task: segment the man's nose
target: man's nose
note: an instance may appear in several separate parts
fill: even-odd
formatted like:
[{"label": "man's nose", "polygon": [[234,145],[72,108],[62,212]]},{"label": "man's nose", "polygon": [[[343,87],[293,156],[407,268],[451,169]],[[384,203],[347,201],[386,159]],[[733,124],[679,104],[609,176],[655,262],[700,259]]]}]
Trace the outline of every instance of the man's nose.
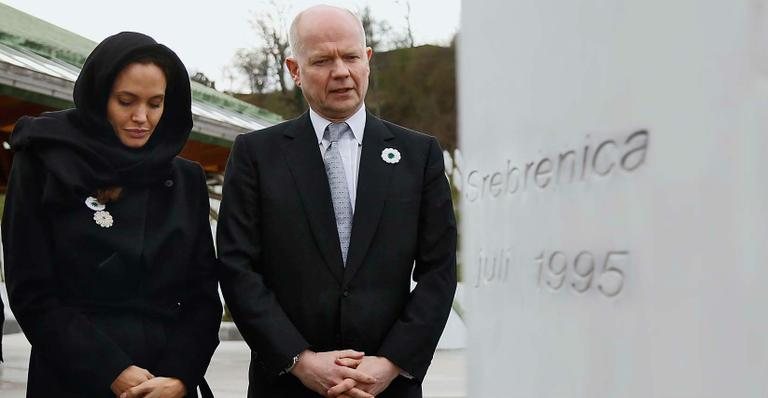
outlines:
[{"label": "man's nose", "polygon": [[349,76],[350,74],[348,65],[341,58],[337,58],[334,62],[332,72],[332,76],[335,78],[341,78]]}]

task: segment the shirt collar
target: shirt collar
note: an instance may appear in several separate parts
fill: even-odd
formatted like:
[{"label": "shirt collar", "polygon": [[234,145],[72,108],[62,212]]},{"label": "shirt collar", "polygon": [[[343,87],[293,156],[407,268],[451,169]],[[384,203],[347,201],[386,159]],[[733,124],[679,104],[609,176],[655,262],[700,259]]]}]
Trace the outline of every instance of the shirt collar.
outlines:
[{"label": "shirt collar", "polygon": [[[365,125],[367,116],[366,115],[365,105],[364,104],[351,116],[345,121],[350,127],[354,137],[358,144],[358,145],[362,145]],[[318,144],[322,143],[324,132],[327,126],[332,123],[332,122],[321,116],[310,107],[309,112],[310,118],[318,140]]]}]

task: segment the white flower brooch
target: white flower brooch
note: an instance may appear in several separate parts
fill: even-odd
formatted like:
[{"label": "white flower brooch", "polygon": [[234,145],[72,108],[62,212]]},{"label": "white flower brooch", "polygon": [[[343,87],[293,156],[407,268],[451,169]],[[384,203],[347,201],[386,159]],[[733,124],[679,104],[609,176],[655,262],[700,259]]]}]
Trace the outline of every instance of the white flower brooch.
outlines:
[{"label": "white flower brooch", "polygon": [[98,211],[94,213],[93,219],[97,224],[102,227],[107,228],[111,227],[113,225],[114,221],[110,213],[106,211]]},{"label": "white flower brooch", "polygon": [[401,159],[401,155],[399,151],[397,149],[391,148],[386,148],[382,151],[381,156],[381,158],[386,162],[390,164],[394,164],[398,163]]},{"label": "white flower brooch", "polygon": [[85,201],[85,205],[90,209],[94,211],[93,219],[98,226],[105,228],[109,228],[114,224],[114,220],[112,216],[106,209],[106,205],[99,202],[96,198],[92,197],[88,197]]}]

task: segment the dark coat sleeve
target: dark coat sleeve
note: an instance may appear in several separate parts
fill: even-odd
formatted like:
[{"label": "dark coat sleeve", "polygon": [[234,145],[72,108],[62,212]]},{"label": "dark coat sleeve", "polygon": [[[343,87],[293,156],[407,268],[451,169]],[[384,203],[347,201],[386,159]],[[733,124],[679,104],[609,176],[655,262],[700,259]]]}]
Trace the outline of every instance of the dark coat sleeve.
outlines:
[{"label": "dark coat sleeve", "polygon": [[423,380],[450,312],[457,283],[456,256],[457,228],[452,204],[450,187],[444,172],[444,164],[442,152],[436,140],[431,139],[420,204],[417,248],[413,278],[418,284],[412,292],[408,302],[397,322],[391,328],[379,350],[378,355],[386,357],[416,379]]},{"label": "dark coat sleeve", "polygon": [[4,304],[1,298],[0,299],[0,362],[3,362],[2,347],[2,341],[4,325],[5,318],[4,311]]},{"label": "dark coat sleeve", "polygon": [[133,363],[131,359],[106,335],[96,327],[81,313],[62,302],[57,294],[57,277],[54,266],[53,245],[47,218],[41,202],[43,178],[36,160],[25,152],[18,152],[15,157],[10,175],[2,223],[2,235],[9,303],[22,329],[34,348],[59,371],[61,376],[76,385],[87,386],[97,392],[107,389],[118,375]]},{"label": "dark coat sleeve", "polygon": [[261,367],[269,374],[276,375],[290,364],[291,358],[310,346],[287,316],[271,290],[266,286],[260,261],[262,249],[261,244],[258,166],[249,155],[248,143],[240,135],[235,140],[226,169],[223,194],[217,231],[217,245],[221,268],[220,277],[223,295],[234,320],[245,340],[256,354],[256,365]]},{"label": "dark coat sleeve", "polygon": [[194,245],[188,249],[194,251],[189,271],[189,278],[186,290],[188,294],[181,304],[180,317],[169,337],[167,345],[157,367],[157,376],[165,376],[179,378],[190,391],[200,384],[214,352],[219,343],[218,332],[221,321],[222,308],[218,292],[216,272],[216,262],[209,220],[209,204],[205,178],[202,169],[198,169],[195,186],[199,187],[194,221],[196,237]]}]

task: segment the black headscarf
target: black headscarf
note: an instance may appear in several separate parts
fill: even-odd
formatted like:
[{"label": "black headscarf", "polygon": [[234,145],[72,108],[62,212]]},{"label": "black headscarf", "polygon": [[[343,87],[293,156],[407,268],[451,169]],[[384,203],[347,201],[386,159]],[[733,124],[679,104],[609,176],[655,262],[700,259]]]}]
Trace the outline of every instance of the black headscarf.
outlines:
[{"label": "black headscarf", "polygon": [[[183,64],[173,51],[148,36],[133,32],[122,32],[107,38],[98,45],[88,57],[75,83],[74,92],[75,109],[44,113],[37,118],[24,117],[19,120],[11,136],[10,142],[13,149],[32,151],[39,157],[47,170],[63,183],[79,192],[91,193],[98,189],[120,186],[143,186],[168,177],[171,172],[172,160],[180,152],[187,140],[192,127],[191,94],[188,74]],[[148,57],[158,57],[166,60],[170,68],[166,73],[167,82],[163,115],[148,141],[142,148],[130,148],[122,144],[107,119],[107,103],[115,78],[122,69],[130,63]]]}]

